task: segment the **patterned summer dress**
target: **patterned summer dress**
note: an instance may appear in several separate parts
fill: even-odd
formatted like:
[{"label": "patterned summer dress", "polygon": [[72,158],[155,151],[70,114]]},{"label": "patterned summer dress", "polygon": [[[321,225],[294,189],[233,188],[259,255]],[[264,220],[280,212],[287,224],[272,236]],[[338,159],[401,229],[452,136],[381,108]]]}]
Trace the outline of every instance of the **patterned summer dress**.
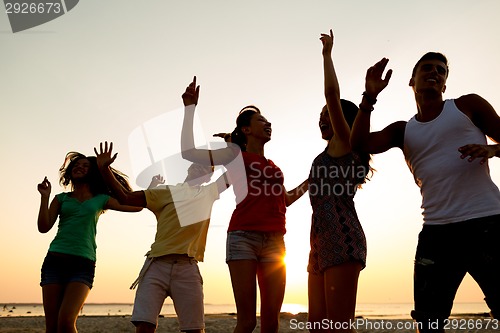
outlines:
[{"label": "patterned summer dress", "polygon": [[366,264],[366,255],[367,251],[366,240],[362,227],[357,216],[353,199],[357,188],[356,184],[359,173],[365,174],[366,172],[360,161],[359,155],[355,153],[350,153],[341,157],[335,158],[327,154],[326,149],[314,159],[309,176],[309,195],[313,212],[312,217],[310,240],[311,249],[309,258],[308,273],[321,274],[329,267],[351,261],[360,261],[364,268]]}]

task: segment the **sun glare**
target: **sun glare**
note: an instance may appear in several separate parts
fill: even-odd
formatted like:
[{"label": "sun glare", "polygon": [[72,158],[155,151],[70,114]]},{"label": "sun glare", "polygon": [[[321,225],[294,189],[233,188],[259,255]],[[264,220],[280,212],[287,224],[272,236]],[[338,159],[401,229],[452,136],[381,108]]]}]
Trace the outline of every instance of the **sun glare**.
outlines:
[{"label": "sun glare", "polygon": [[294,315],[307,312],[307,307],[303,305],[300,304],[286,303],[282,305],[281,312],[283,312],[290,313]]},{"label": "sun glare", "polygon": [[295,250],[287,248],[287,254],[284,260],[286,265],[287,275],[287,289],[295,289],[299,288],[307,291],[307,265],[308,253],[303,251]]}]

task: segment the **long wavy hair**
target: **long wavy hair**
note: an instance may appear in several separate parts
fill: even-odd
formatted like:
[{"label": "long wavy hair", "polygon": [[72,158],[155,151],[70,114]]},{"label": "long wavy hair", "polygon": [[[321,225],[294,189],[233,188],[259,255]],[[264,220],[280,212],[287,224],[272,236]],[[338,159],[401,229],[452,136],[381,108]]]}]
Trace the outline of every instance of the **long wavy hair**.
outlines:
[{"label": "long wavy hair", "polygon": [[242,127],[250,126],[251,118],[256,114],[261,114],[260,110],[254,105],[244,106],[240,112],[236,120],[236,126],[231,135],[231,142],[236,144],[240,147],[241,151],[246,151],[246,147],[247,141],[246,135],[242,131]]},{"label": "long wavy hair", "polygon": [[[66,154],[64,162],[59,169],[60,178],[59,183],[65,187],[70,186],[73,191],[74,187],[74,183],[72,177],[72,171],[77,161],[83,159],[87,159],[90,164],[89,170],[83,181],[89,185],[91,193],[95,196],[99,194],[106,194],[112,196],[112,191],[106,184],[98,168],[96,156],[86,156],[78,152],[70,152]],[[111,168],[112,173],[121,185],[128,190],[133,190],[127,180],[127,176],[121,172],[113,168]]]},{"label": "long wavy hair", "polygon": [[[365,153],[357,152],[360,157],[362,166],[365,172],[359,172],[357,179],[357,184],[359,187],[372,177],[374,170],[370,164],[371,159],[371,155],[369,153]],[[344,99],[340,99],[340,101],[344,117],[351,130],[357,115],[359,108],[353,102]],[[323,108],[327,108],[326,104]]]}]

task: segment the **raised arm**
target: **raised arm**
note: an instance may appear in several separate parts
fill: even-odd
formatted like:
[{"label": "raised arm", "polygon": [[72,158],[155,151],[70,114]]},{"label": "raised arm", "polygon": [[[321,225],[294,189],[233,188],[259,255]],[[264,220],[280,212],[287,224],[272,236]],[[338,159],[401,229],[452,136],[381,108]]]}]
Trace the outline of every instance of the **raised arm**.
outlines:
[{"label": "raised arm", "polygon": [[217,165],[226,164],[232,161],[238,155],[239,151],[235,146],[214,150],[202,149],[196,148],[195,143],[193,129],[195,109],[198,102],[200,87],[196,85],[196,76],[186,89],[182,96],[183,102],[185,107],[184,118],[181,134],[181,154],[184,159],[201,164],[208,165]]},{"label": "raised arm", "polygon": [[335,157],[344,155],[351,151],[350,142],[350,128],[344,117],[340,102],[340,90],[338,81],[334,67],[331,54],[333,46],[333,33],[331,29],[329,34],[322,34],[320,39],[323,45],[322,53],[323,57],[324,79],[324,91],[331,124],[335,137],[335,141],[331,140],[329,142],[328,153]]},{"label": "raised arm", "polygon": [[396,147],[403,149],[404,139],[404,133],[406,122],[402,121],[392,123],[381,131],[370,133],[370,121],[371,113],[374,109],[374,104],[376,103],[378,94],[388,85],[390,78],[392,74],[392,70],[388,70],[385,78],[381,78],[388,62],[388,59],[384,58],[367,70],[365,85],[365,90],[353,127],[350,138],[352,149],[357,151],[375,154],[384,152],[391,148]]},{"label": "raised arm", "polygon": [[51,185],[46,176],[43,181],[39,184],[37,188],[41,195],[41,199],[38,217],[37,223],[39,232],[44,233],[49,232],[54,225],[58,215],[60,207],[59,201],[55,197],[52,201],[49,208],[49,199],[51,191]]},{"label": "raised arm", "polygon": [[124,188],[115,177],[111,171],[110,166],[116,158],[117,154],[112,155],[113,142],[109,143],[105,142],[104,148],[102,142],[100,145],[100,151],[99,153],[95,147],[94,149],[97,159],[99,169],[105,181],[112,191],[115,196],[117,201],[121,206],[116,206],[112,197],[110,199],[106,208],[123,211],[139,211],[122,206],[146,207],[147,202],[143,191],[130,191]]},{"label": "raised arm", "polygon": [[455,101],[458,108],[467,115],[482,132],[497,144],[489,145],[470,144],[459,148],[459,150],[462,154],[461,158],[467,158],[471,162],[479,158],[481,164],[485,163],[489,158],[496,157],[500,157],[500,145],[498,144],[500,141],[500,118],[492,106],[483,98],[476,94],[463,95]]}]

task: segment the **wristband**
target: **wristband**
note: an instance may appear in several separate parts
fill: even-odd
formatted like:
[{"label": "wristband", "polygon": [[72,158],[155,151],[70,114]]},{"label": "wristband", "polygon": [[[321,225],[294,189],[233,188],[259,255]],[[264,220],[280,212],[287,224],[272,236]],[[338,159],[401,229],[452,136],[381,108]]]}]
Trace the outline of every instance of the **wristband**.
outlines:
[{"label": "wristband", "polygon": [[371,97],[365,90],[362,94],[362,95],[366,100],[369,104],[373,105],[376,104],[377,100],[378,99]]},{"label": "wristband", "polygon": [[365,113],[371,113],[374,109],[373,105],[366,106],[363,102],[359,104],[359,110]]}]

